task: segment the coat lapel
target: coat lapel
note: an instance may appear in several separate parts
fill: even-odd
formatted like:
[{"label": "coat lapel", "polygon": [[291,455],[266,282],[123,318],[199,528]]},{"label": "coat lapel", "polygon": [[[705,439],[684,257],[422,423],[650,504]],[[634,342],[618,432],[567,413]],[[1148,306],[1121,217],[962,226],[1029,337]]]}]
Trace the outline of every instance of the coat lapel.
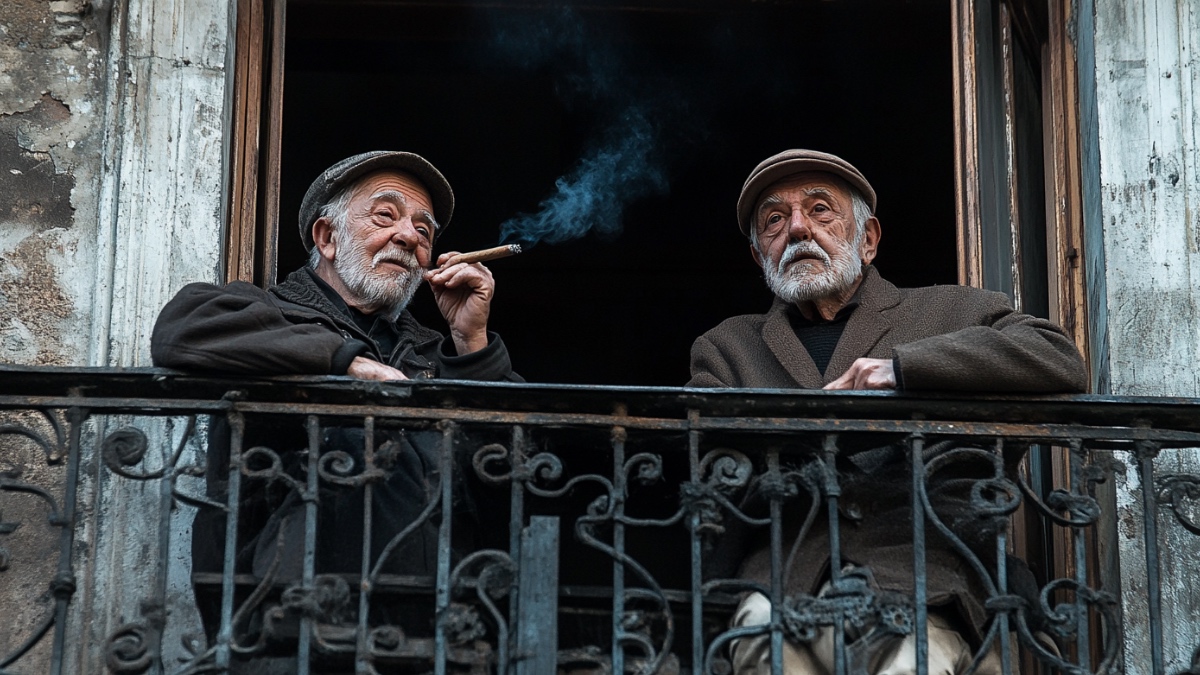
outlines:
[{"label": "coat lapel", "polygon": [[882,312],[898,304],[900,300],[900,293],[894,285],[881,278],[873,266],[867,266],[859,293],[860,303],[851,315],[840,340],[825,371],[822,383],[829,383],[844,374],[857,358],[865,356],[893,326]]},{"label": "coat lapel", "polygon": [[787,305],[777,298],[768,314],[763,330],[764,340],[784,369],[800,388],[820,388],[822,385],[820,372],[806,349],[796,336],[787,316]]}]

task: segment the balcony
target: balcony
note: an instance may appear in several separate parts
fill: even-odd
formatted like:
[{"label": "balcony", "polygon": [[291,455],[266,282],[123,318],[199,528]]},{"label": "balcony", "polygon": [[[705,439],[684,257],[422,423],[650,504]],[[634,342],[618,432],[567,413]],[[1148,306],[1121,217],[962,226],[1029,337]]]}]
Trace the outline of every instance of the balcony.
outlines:
[{"label": "balcony", "polygon": [[[941,551],[954,551],[980,595],[976,664],[992,653],[1006,672],[1120,672],[1131,654],[1149,654],[1142,672],[1166,673],[1162,573],[1166,525],[1196,535],[1200,476],[1162,471],[1153,461],[1162,451],[1200,446],[1200,400],[1074,396],[1034,398],[428,382],[377,385],[338,378],[212,379],[159,371],[0,367],[0,608],[0,673],[147,673],[296,672],[301,673],[729,673],[731,642],[768,634],[777,673],[782,644],[832,632],[837,672],[860,672],[864,643],[910,634],[926,645],[927,602],[940,594],[934,570]],[[896,564],[911,578],[911,596],[881,591],[874,571],[843,555],[862,528],[884,531],[912,557]],[[730,627],[740,597],[753,590],[769,598],[774,609],[766,625]],[[788,569],[828,557],[817,587],[797,587]],[[753,549],[766,564],[755,578],[737,579],[738,563]],[[1121,603],[1122,578],[1146,598],[1144,613]],[[1118,552],[1119,532],[1138,532],[1143,557]],[[1131,505],[1113,489],[1116,482],[1145,487]],[[869,504],[873,484],[894,492],[883,509]]]}]

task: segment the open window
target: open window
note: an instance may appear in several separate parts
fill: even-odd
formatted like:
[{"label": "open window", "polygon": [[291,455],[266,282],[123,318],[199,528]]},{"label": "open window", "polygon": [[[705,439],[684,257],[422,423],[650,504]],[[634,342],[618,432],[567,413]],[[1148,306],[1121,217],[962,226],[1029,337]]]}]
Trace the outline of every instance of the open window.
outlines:
[{"label": "open window", "polygon": [[[687,380],[687,352],[693,338],[730,315],[764,311],[770,298],[732,218],[737,192],[751,166],[787,147],[813,147],[843,155],[865,172],[877,190],[884,235],[876,265],[900,286],[958,282],[1005,291],[1024,311],[1053,318],[1073,332],[1085,355],[1073,64],[1065,27],[1070,4],[1056,0],[852,0],[761,3],[738,0],[545,3],[524,1],[427,3],[413,0],[240,0],[232,194],[227,276],[268,285],[304,263],[295,223],[300,199],[310,180],[336,159],[373,148],[419,151],[441,168],[457,191],[459,209],[439,248],[464,250],[498,243],[501,222],[533,211],[590,151],[623,132],[613,121],[633,106],[654,129],[645,142],[664,187],[627,186],[620,204],[599,203],[614,210],[620,233],[540,246],[521,257],[493,263],[498,280],[492,326],[504,335],[519,370],[531,381],[675,385]],[[436,326],[432,301],[421,295],[413,311]]]},{"label": "open window", "polygon": [[[491,326],[504,336],[518,371],[533,382],[676,385],[687,381],[688,350],[694,338],[729,316],[764,311],[771,300],[734,220],[734,203],[745,175],[762,158],[788,147],[808,147],[837,153],[859,166],[877,190],[883,235],[877,267],[900,287],[954,282],[1003,291],[1024,311],[1058,321],[1087,355],[1075,59],[1069,33],[1071,0],[778,0],[583,0],[569,4],[513,0],[427,2],[418,0],[239,0],[232,194],[227,276],[268,285],[305,262],[295,226],[299,202],[312,177],[341,157],[372,149],[404,149],[425,155],[447,175],[458,197],[458,208],[439,250],[465,250],[498,244],[501,223],[519,214],[536,212],[557,181],[621,129],[612,122],[633,105],[654,128],[646,142],[665,187],[626,186],[629,198],[597,205],[619,213],[619,234],[591,234],[491,264],[498,281]],[[1069,541],[1050,541],[1032,517],[1017,515],[1016,552],[1063,577]],[[1033,454],[1024,469],[1043,494],[1067,483],[1067,454],[1047,448]],[[432,299],[419,295],[413,312],[437,327]]]},{"label": "open window", "polygon": [[[520,213],[533,213],[590,151],[624,133],[618,121],[633,108],[652,127],[644,143],[666,186],[627,184],[619,191],[635,193],[620,205],[601,199],[598,207],[620,213],[619,235],[590,234],[558,245],[541,244],[519,257],[491,264],[498,281],[491,325],[504,337],[519,372],[533,382],[678,385],[688,380],[688,352],[693,339],[729,316],[765,311],[771,300],[734,217],[737,194],[749,170],[764,157],[790,147],[809,147],[841,154],[862,169],[877,189],[884,236],[877,264],[886,277],[902,286],[956,282],[952,6],[943,0],[751,3],[744,0],[547,3],[515,2],[343,2],[243,0],[241,24],[261,18],[251,52],[264,57],[246,68],[260,77],[257,120],[258,153],[255,184],[244,167],[243,202],[255,209],[236,213],[229,275],[268,284],[304,263],[295,225],[299,202],[311,179],[337,159],[372,148],[405,149],[425,155],[447,175],[456,192],[459,207],[438,249],[464,250],[498,244],[501,223]],[[421,295],[413,304],[418,317],[438,326],[431,299]]]}]

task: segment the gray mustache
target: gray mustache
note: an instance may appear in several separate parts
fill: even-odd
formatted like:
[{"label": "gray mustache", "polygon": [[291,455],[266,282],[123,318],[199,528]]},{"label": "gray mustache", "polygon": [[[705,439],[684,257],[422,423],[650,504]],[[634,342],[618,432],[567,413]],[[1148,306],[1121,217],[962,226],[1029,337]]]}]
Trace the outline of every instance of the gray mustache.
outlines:
[{"label": "gray mustache", "polygon": [[418,262],[416,257],[413,253],[405,251],[385,251],[380,252],[375,255],[372,261],[372,270],[383,262],[388,262],[400,264],[407,268],[414,268],[418,266]]},{"label": "gray mustache", "polygon": [[810,241],[804,241],[791,243],[785,250],[780,262],[779,268],[781,272],[798,259],[802,255],[810,255],[819,257],[826,266],[831,265],[832,261],[828,254],[816,244]]}]

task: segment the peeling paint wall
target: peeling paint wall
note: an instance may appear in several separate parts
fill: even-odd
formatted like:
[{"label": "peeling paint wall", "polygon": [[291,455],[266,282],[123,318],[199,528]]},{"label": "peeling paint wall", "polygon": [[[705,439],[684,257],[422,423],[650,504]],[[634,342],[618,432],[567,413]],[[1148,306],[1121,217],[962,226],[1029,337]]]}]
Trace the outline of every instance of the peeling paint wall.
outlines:
[{"label": "peeling paint wall", "polygon": [[[1192,0],[1095,0],[1095,71],[1100,163],[1099,203],[1107,269],[1094,271],[1105,274],[1110,394],[1200,397],[1200,219],[1200,112],[1195,95],[1200,94],[1200,4]],[[1189,669],[1193,652],[1200,644],[1200,597],[1193,590],[1200,577],[1200,538],[1185,532],[1168,509],[1159,509],[1161,567],[1164,572],[1163,621],[1167,673]],[[1118,532],[1126,645],[1125,664],[1128,673],[1150,672],[1149,631],[1141,501],[1144,493],[1135,470],[1117,480]],[[1200,450],[1164,452],[1155,462],[1157,473],[1200,473]],[[1136,458],[1123,456],[1128,467],[1137,467]]]},{"label": "peeling paint wall", "polygon": [[6,0],[0,10],[0,151],[0,353],[4,361],[35,364],[83,364],[91,311],[90,279],[95,262],[79,252],[91,248],[98,207],[99,150],[103,143],[104,125],[100,103],[104,90],[104,46],[107,30],[103,10],[84,0],[49,2],[42,0]]},{"label": "peeling paint wall", "polygon": [[[0,361],[43,365],[85,364],[92,304],[90,289],[96,261],[86,253],[93,248],[99,201],[100,152],[105,134],[102,99],[105,88],[104,48],[108,29],[104,11],[84,1],[6,0],[0,6]],[[6,609],[0,621],[0,656],[19,646],[54,608],[49,586],[57,565],[59,529],[49,522],[49,505],[30,493],[0,493],[0,519],[17,527],[5,538],[0,585],[0,606]],[[64,467],[27,439],[0,437],[0,473],[58,494],[65,477]],[[49,672],[50,645],[44,640],[16,666],[14,672]],[[49,434],[46,423],[30,415],[4,415],[0,422],[25,424],[40,434]]]},{"label": "peeling paint wall", "polygon": [[[0,361],[42,365],[149,366],[149,335],[160,307],[182,286],[193,281],[220,281],[224,217],[232,0],[0,0]],[[104,469],[96,454],[97,440],[130,419],[95,419],[84,428],[74,558],[76,590],[70,605],[65,672],[102,673],[119,628],[144,617],[148,587],[166,586],[170,626],[160,639],[167,670],[175,671],[186,653],[183,636],[197,627],[191,602],[188,507],[162,513],[157,484],[123,479]],[[0,658],[22,642],[45,609],[58,545],[57,532],[35,500],[0,491],[0,521],[21,525],[0,543]],[[32,443],[0,436],[0,471],[62,495],[63,466],[46,460]],[[155,456],[174,446],[183,420],[138,420]],[[49,639],[11,667],[12,672],[48,673]],[[171,550],[162,562],[152,543],[160,516],[172,519]],[[20,422],[19,416],[7,415],[0,422]]]}]

